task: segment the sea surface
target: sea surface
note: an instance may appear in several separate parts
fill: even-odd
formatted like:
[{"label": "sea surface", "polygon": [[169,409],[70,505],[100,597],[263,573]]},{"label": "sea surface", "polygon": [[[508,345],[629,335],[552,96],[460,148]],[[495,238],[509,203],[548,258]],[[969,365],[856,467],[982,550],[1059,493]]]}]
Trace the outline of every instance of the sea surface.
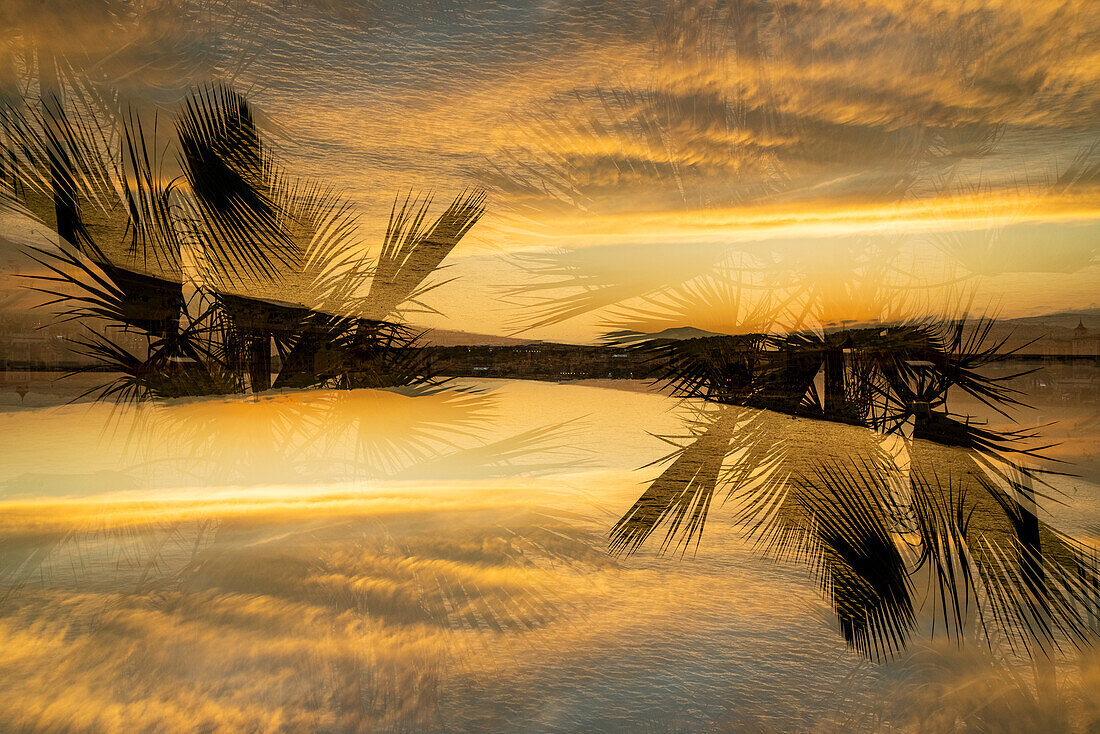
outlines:
[{"label": "sea surface", "polygon": [[[287,392],[128,406],[72,400],[104,377],[5,373],[0,392],[0,650],[0,731],[410,731],[590,732],[643,731],[1033,731],[1049,712],[1027,684],[1027,667],[992,655],[987,647],[917,633],[904,654],[885,662],[868,660],[847,647],[816,580],[804,565],[765,558],[733,511],[717,496],[697,545],[660,553],[661,529],[633,556],[608,553],[609,530],[654,479],[698,408],[634,382],[541,383],[503,380],[458,380],[431,395],[375,390]],[[1084,731],[1100,721],[1098,656],[1072,651],[1060,663],[1058,716],[1067,729]],[[1089,473],[1052,479],[1059,500],[1045,503],[1049,521],[1077,538],[1094,543],[1100,523],[1100,486]],[[769,414],[770,433],[810,464],[841,453],[858,429]],[[1095,450],[1096,406],[1045,406],[1044,418],[1063,416],[1064,458],[1088,464]]]}]

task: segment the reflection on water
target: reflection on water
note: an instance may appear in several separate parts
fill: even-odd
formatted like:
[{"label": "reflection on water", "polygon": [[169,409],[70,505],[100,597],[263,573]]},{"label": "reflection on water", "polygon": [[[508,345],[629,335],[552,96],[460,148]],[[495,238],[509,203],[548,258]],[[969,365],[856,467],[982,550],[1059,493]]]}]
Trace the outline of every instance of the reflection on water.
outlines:
[{"label": "reflection on water", "polygon": [[[961,722],[994,730],[1039,730],[1053,722],[1081,729],[1096,722],[1096,656],[1068,647],[1058,659],[1056,700],[1043,699],[1026,667],[1008,651],[928,636],[943,610],[916,593],[937,583],[933,577],[910,576],[910,645],[885,664],[870,664],[844,645],[854,619],[835,580],[826,598],[800,564],[762,558],[755,541],[760,517],[731,505],[711,508],[702,543],[698,502],[681,506],[680,531],[697,522],[690,560],[654,553],[644,545],[628,557],[607,554],[607,541],[640,543],[636,525],[614,521],[634,503],[647,478],[650,492],[678,479],[755,477],[756,501],[858,451],[897,463],[889,447],[863,428],[732,406],[683,405],[659,394],[615,388],[489,381],[424,396],[372,390],[275,393],[256,398],[208,399],[122,408],[83,403],[0,414],[6,452],[3,465],[1,634],[6,655],[0,721],[6,730],[113,729],[404,731],[871,730],[952,730]],[[909,460],[939,469],[967,458],[929,444]],[[636,471],[669,452],[660,435],[691,437],[671,466]],[[807,494],[785,510],[796,528],[814,506]],[[1057,485],[1100,500],[1096,485],[1055,477]],[[913,553],[903,533],[882,552]],[[1100,522],[1096,504],[1076,508]],[[969,508],[980,526],[985,510]]]}]

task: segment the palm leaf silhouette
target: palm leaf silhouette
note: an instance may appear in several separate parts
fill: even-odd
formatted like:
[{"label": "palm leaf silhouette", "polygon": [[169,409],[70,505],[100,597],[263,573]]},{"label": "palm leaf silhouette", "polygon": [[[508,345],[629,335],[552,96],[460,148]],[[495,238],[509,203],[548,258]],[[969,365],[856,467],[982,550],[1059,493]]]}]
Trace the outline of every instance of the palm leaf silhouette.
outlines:
[{"label": "palm leaf silhouette", "polygon": [[398,208],[399,199],[395,200],[385,235],[381,254],[373,276],[366,304],[368,318],[385,319],[407,301],[424,308],[416,299],[439,284],[425,284],[426,279],[439,268],[443,260],[485,212],[485,193],[480,191],[461,193],[431,225],[426,225],[426,216],[431,203],[431,196],[414,200],[408,195]]},{"label": "palm leaf silhouette", "polygon": [[193,210],[195,218],[203,223],[204,253],[213,271],[238,282],[247,277],[274,277],[280,266],[293,267],[302,255],[279,223],[279,211],[273,199],[278,171],[271,153],[262,142],[251,108],[243,96],[226,86],[209,85],[197,89],[185,100],[182,112],[176,124],[180,148],[180,163],[197,203]]}]

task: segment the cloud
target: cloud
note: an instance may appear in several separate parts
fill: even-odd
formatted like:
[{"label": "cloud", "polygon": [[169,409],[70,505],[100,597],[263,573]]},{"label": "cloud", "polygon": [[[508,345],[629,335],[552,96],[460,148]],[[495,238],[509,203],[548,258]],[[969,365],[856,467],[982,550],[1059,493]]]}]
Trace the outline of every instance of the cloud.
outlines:
[{"label": "cloud", "polygon": [[[209,26],[162,21],[157,13],[89,22],[87,34],[54,33],[65,50],[95,57],[111,51],[119,32],[131,40],[107,73],[137,96],[145,83],[152,99],[173,86],[172,65],[199,63],[197,77],[229,71],[236,50],[249,61],[236,76],[283,131],[281,147],[293,169],[337,182],[363,207],[365,241],[378,244],[393,195],[409,188],[455,192],[474,182],[492,188],[488,215],[458,255],[551,246],[629,245],[744,239],[747,230],[774,228],[779,236],[845,236],[869,226],[937,229],[944,222],[942,182],[981,185],[984,197],[1020,208],[1018,188],[1061,168],[1100,138],[1100,93],[1093,82],[1100,70],[1100,11],[1088,0],[978,0],[966,3],[911,3],[898,0],[817,0],[801,3],[706,0],[637,0],[623,4],[411,1],[356,3],[343,12],[326,2],[292,4],[276,13],[263,4],[230,4],[241,23]],[[1028,190],[1030,217],[1055,222],[1094,218],[1092,187],[1081,181],[1056,194]],[[483,319],[492,297],[480,279],[472,289],[453,283],[432,293],[432,303],[461,324]],[[26,15],[19,27],[56,27],[57,17]],[[502,331],[509,314],[479,328]],[[484,278],[471,266],[466,277]]]}]

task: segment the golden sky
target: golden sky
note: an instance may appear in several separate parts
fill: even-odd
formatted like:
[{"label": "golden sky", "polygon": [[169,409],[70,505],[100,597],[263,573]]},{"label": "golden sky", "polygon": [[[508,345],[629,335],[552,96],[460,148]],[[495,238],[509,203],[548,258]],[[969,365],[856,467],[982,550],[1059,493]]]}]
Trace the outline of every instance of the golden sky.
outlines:
[{"label": "golden sky", "polygon": [[[186,4],[171,12],[87,17],[77,30],[62,19],[12,6],[8,48],[30,33],[79,56],[137,101],[166,104],[197,77],[233,75],[279,131],[280,150],[294,171],[334,181],[362,208],[364,242],[377,245],[395,194],[431,188],[442,201],[473,185],[489,189],[489,213],[454,255],[453,282],[434,292],[432,304],[447,316],[424,316],[425,325],[499,334],[536,324],[546,301],[600,282],[606,306],[525,333],[536,337],[593,339],[608,320],[607,309],[715,276],[715,266],[746,255],[811,276],[815,252],[860,240],[881,260],[884,241],[1008,315],[1090,307],[1099,278],[1095,260],[1100,178],[1100,7],[1087,0],[990,0],[916,3],[897,0],[538,2],[407,0],[395,3],[300,3],[274,9],[266,3]],[[532,274],[513,254],[560,252]],[[531,291],[529,286],[555,282],[563,288]],[[105,56],[101,46],[129,41]]]}]

